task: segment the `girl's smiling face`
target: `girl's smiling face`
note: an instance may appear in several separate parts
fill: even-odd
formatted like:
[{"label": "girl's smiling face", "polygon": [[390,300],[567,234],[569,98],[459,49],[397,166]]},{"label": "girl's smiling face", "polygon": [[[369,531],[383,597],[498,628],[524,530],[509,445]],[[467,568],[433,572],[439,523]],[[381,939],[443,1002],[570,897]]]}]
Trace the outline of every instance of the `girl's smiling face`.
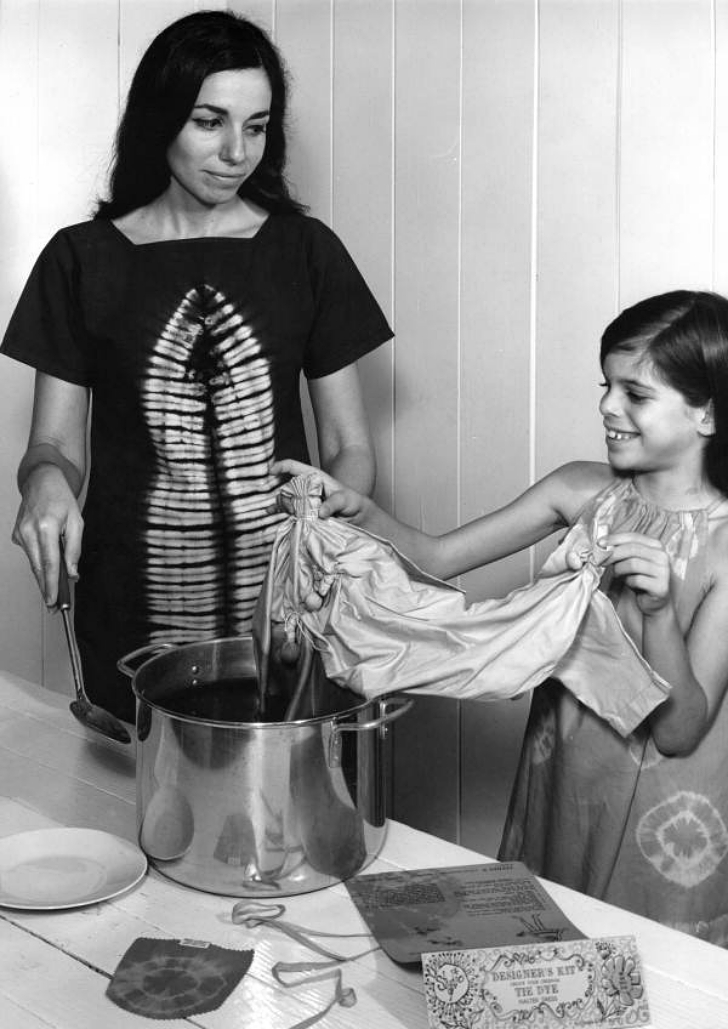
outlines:
[{"label": "girl's smiling face", "polygon": [[657,372],[653,363],[642,350],[632,351],[612,350],[604,360],[605,391],[600,402],[599,409],[604,421],[608,459],[613,469],[618,472],[640,473],[671,470],[699,471],[702,467],[705,447],[713,430],[709,408],[690,406],[683,394],[668,384]]},{"label": "girl's smiling face", "polygon": [[205,79],[188,119],[166,153],[171,176],[170,195],[185,206],[213,207],[235,200],[239,189],[260,164],[264,154],[271,99],[270,83],[263,69],[252,68],[217,72]]}]

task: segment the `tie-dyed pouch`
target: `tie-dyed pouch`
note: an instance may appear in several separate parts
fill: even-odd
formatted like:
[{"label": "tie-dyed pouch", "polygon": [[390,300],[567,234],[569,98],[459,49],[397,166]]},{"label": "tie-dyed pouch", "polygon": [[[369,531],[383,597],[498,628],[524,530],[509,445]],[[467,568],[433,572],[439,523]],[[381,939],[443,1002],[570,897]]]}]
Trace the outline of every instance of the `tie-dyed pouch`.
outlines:
[{"label": "tie-dyed pouch", "polygon": [[123,956],[106,991],[109,998],[120,1007],[147,1018],[166,1019],[179,1019],[215,1010],[224,1002],[249,969],[253,958],[253,950],[233,950],[202,941],[189,939],[174,940],[140,937],[135,940]]}]

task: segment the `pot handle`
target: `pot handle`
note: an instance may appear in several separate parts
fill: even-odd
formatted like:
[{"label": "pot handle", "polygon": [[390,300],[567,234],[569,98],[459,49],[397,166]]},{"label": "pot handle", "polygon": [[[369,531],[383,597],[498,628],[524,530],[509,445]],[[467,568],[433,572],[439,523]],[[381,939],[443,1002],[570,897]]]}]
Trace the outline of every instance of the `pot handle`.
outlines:
[{"label": "pot handle", "polygon": [[117,669],[130,678],[133,678],[138,668],[142,662],[136,668],[132,668],[129,662],[143,656],[159,653],[165,650],[174,649],[175,645],[167,642],[156,642],[141,647],[127,654],[117,661]]},{"label": "pot handle", "polygon": [[328,757],[329,767],[338,767],[341,763],[341,751],[342,747],[341,734],[345,732],[362,732],[374,729],[379,729],[379,735],[382,740],[386,737],[388,725],[409,711],[414,704],[413,700],[400,697],[388,697],[379,701],[380,711],[379,717],[365,722],[341,723],[333,723],[329,740]]}]

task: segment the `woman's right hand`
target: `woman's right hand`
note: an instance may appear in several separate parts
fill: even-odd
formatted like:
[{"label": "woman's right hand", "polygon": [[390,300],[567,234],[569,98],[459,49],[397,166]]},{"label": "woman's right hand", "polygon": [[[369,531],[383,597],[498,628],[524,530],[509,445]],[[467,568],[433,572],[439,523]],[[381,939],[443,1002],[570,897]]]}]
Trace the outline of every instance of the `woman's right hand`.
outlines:
[{"label": "woman's right hand", "polygon": [[371,505],[369,498],[346,486],[320,469],[293,459],[285,459],[275,463],[272,468],[273,474],[294,476],[315,474],[321,481],[325,499],[319,509],[319,517],[324,518],[338,516],[358,525],[364,524],[368,509]]},{"label": "woman's right hand", "polygon": [[11,540],[24,549],[46,604],[50,608],[57,603],[59,567],[62,541],[65,564],[69,577],[75,580],[78,576],[77,566],[81,551],[83,520],[77,499],[60,468],[50,463],[44,463],[34,467],[23,484],[22,498]]}]

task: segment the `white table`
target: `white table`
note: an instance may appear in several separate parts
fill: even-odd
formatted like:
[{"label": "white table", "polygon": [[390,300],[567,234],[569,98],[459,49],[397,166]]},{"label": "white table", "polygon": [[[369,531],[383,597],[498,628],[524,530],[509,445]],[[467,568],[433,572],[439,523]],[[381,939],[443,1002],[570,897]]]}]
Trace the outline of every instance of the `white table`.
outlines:
[{"label": "white table", "polygon": [[[196,1026],[208,1029],[287,1029],[324,1008],[334,995],[331,981],[284,990],[269,974],[274,962],[316,960],[316,955],[269,926],[249,931],[231,923],[232,899],[190,890],[169,881],[152,869],[139,885],[114,900],[73,910],[44,913],[0,909],[0,1025],[5,1029],[118,1029],[140,1025]],[[136,840],[134,750],[86,732],[68,712],[68,699],[0,671],[0,836],[50,826],[77,826],[105,830],[130,840]],[[726,1029],[728,1025],[728,952],[549,882],[544,884],[569,918],[588,936],[634,934],[642,957],[654,1029]],[[189,1020],[155,1021],[124,1012],[104,996],[108,981],[126,949],[139,936],[204,939],[222,946],[256,950],[251,969],[225,1003],[214,1012]],[[379,951],[342,966],[344,984],[357,992],[355,1007],[333,1007],[320,1024],[327,1029],[426,1028],[427,1020],[419,971],[398,966]],[[490,859],[396,823],[390,823],[384,851],[368,871],[470,864]],[[357,933],[367,929],[342,884],[316,893],[284,899],[287,919],[312,929]],[[354,954],[364,949],[362,941],[329,941],[334,950]]]}]

